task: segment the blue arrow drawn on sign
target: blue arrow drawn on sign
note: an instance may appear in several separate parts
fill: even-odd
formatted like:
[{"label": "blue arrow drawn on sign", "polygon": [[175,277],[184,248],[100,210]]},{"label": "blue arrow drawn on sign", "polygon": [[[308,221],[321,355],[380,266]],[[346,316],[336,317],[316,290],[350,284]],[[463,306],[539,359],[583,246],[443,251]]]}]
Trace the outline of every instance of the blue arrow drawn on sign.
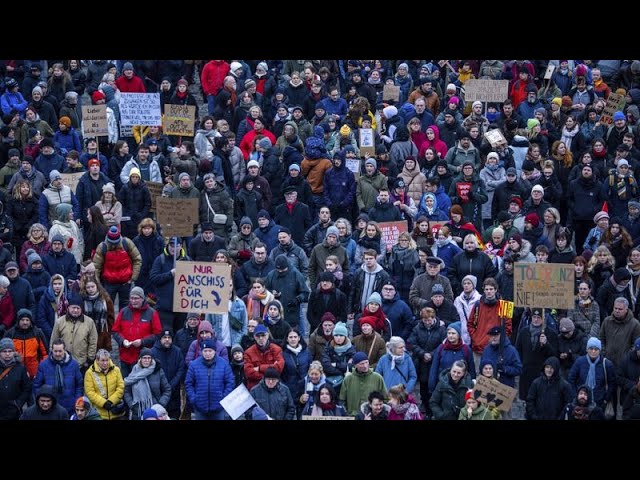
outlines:
[{"label": "blue arrow drawn on sign", "polygon": [[214,290],[212,290],[211,293],[213,295],[216,305],[220,305],[221,301],[219,294]]}]

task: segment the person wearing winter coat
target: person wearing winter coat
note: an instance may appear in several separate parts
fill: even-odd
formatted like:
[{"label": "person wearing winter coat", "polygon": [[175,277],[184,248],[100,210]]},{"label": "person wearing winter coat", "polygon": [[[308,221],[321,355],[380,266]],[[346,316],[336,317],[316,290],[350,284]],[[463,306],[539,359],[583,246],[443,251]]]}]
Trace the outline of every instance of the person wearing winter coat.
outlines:
[{"label": "person wearing winter coat", "polygon": [[3,372],[7,372],[0,381],[0,420],[16,420],[20,417],[23,405],[31,398],[32,390],[32,383],[22,362],[22,358],[16,351],[13,341],[9,338],[3,338],[0,342],[0,367]]},{"label": "person wearing winter coat", "polygon": [[558,356],[560,364],[560,374],[562,378],[567,379],[570,370],[578,357],[586,350],[587,336],[581,329],[577,328],[571,319],[567,318],[561,318],[559,322],[558,351]]},{"label": "person wearing winter coat", "polygon": [[265,370],[263,379],[254,387],[250,391],[258,406],[273,420],[295,420],[296,410],[290,390],[280,379],[280,373],[275,367],[270,367]]},{"label": "person wearing winter coat", "polygon": [[559,372],[560,362],[555,356],[551,356],[544,361],[543,370],[539,377],[533,381],[528,391],[526,399],[526,418],[529,420],[559,420],[563,419],[566,405],[571,402],[573,397],[572,388],[568,382],[560,376]]},{"label": "person wearing winter coat", "polygon": [[117,405],[124,401],[124,393],[125,387],[123,378],[119,368],[114,364],[108,351],[101,349],[96,354],[96,359],[92,366],[88,369],[84,376],[84,392],[99,413],[103,420],[114,420],[122,417],[125,413],[125,409],[111,410]]},{"label": "person wearing winter coat", "polygon": [[281,380],[290,390],[293,399],[298,400],[307,390],[306,377],[313,359],[306,343],[296,328],[291,328],[287,334],[283,343],[283,348],[284,368],[281,375]]},{"label": "person wearing winter coat", "polygon": [[125,387],[124,398],[130,410],[132,420],[138,420],[142,419],[142,413],[152,405],[157,403],[166,408],[171,397],[171,387],[164,372],[154,357],[152,350],[148,348],[145,348],[140,351],[139,360],[133,367],[132,371],[124,380]]},{"label": "person wearing winter coat", "polygon": [[37,316],[35,320],[35,325],[43,331],[46,340],[46,344],[48,345],[56,320],[60,317],[64,316],[67,312],[68,302],[66,296],[66,289],[65,280],[63,276],[59,274],[53,274],[51,278],[51,282],[49,287],[41,297],[37,311]]},{"label": "person wearing winter coat", "polygon": [[51,334],[51,345],[56,340],[60,338],[64,340],[69,352],[85,372],[95,359],[97,348],[97,330],[94,322],[90,317],[83,315],[82,311],[84,302],[80,296],[73,293],[69,293],[67,303],[68,303],[66,315],[58,317],[56,321]]},{"label": "person wearing winter coat", "polygon": [[466,392],[473,387],[465,362],[458,360],[452,366],[450,370],[445,370],[441,372],[438,378],[438,382],[429,401],[434,420],[457,420],[461,410],[465,404],[465,398]]},{"label": "person wearing winter coat", "polygon": [[471,348],[462,341],[461,332],[461,326],[460,322],[452,322],[446,329],[446,337],[443,342],[434,349],[431,353],[430,371],[428,379],[429,391],[431,395],[437,386],[440,373],[444,370],[449,371],[454,362],[458,360],[463,360],[468,367],[468,372],[471,378],[475,378],[475,373],[476,369]]},{"label": "person wearing winter coat", "polygon": [[479,230],[482,228],[482,205],[487,202],[488,198],[484,182],[474,171],[475,166],[473,162],[466,160],[462,166],[460,175],[454,179],[449,189],[449,195],[454,205],[461,205],[463,212],[463,216]]},{"label": "person wearing winter coat", "polygon": [[56,218],[52,223],[49,233],[50,238],[55,238],[62,237],[63,242],[69,252],[73,254],[76,263],[79,264],[83,262],[84,248],[84,238],[77,224],[70,216],[72,210],[72,206],[66,203],[62,203],[57,205],[55,209],[56,213]]},{"label": "person wearing winter coat", "polygon": [[357,181],[356,192],[357,207],[359,212],[367,212],[374,207],[377,198],[380,191],[384,189],[388,190],[387,181],[387,177],[377,170],[378,165],[375,159],[370,158],[365,161],[365,174],[359,176]]},{"label": "person wearing winter coat", "polygon": [[42,388],[47,385],[52,387],[53,391],[57,397],[59,404],[66,409],[69,415],[73,413],[76,398],[84,393],[84,380],[78,362],[73,358],[71,354],[65,350],[66,345],[63,339],[57,339],[51,345],[50,356],[42,361],[38,367],[36,376],[33,382],[33,392],[37,395]]},{"label": "person wearing winter coat", "polygon": [[145,182],[149,182],[163,183],[163,176],[160,167],[156,161],[150,157],[150,153],[149,146],[145,143],[139,144],[137,155],[126,162],[123,168],[120,172],[120,180],[123,186],[129,182],[131,170],[136,168],[140,173],[141,179]]},{"label": "person wearing winter coat", "polygon": [[232,282],[230,296],[228,302],[228,312],[225,314],[206,314],[205,319],[210,322],[216,337],[222,343],[230,350],[233,345],[239,344],[242,338],[247,332],[247,322],[248,322],[246,305],[235,293],[235,286]]},{"label": "person wearing winter coat", "polygon": [[53,388],[49,385],[44,385],[35,397],[35,404],[26,409],[20,417],[20,420],[36,420],[40,421],[51,420],[67,420],[69,417],[69,413],[65,408],[58,404],[56,396],[53,392]]},{"label": "person wearing winter coat", "polygon": [[607,359],[601,354],[602,350],[602,344],[600,340],[592,336],[587,342],[587,347],[586,354],[578,358],[572,367],[569,373],[568,380],[574,389],[574,391],[578,391],[580,386],[585,385],[589,387],[593,393],[593,402],[604,411],[607,401],[613,401],[616,397],[617,383],[616,368],[611,360]]},{"label": "person wearing winter coat", "polygon": [[156,222],[149,218],[145,218],[138,224],[138,234],[132,241],[140,253],[142,261],[139,274],[136,282],[148,294],[156,292],[150,280],[150,273],[154,260],[160,255],[164,248],[164,240],[160,234],[156,231]]},{"label": "person wearing winter coat", "polygon": [[599,406],[594,400],[593,390],[585,384],[583,384],[577,389],[577,393],[574,399],[566,405],[563,417],[564,420],[576,420],[580,421],[587,420],[605,420],[604,409]]},{"label": "person wearing winter coat", "polygon": [[[13,174],[13,175],[8,183],[7,190],[12,196],[7,207],[12,203],[11,199],[15,202],[35,199],[37,213],[38,198],[41,194],[47,184],[47,181],[42,173],[34,167],[34,161],[32,157],[25,155],[21,162],[20,170]],[[30,188],[28,192],[18,191],[15,190],[15,186],[22,181],[27,182]],[[16,212],[20,211],[17,207]],[[14,224],[16,222],[14,217]]]},{"label": "person wearing winter coat", "polygon": [[460,413],[457,420],[495,420],[497,419],[491,408],[487,407],[473,396],[475,390],[468,390],[465,394],[465,405],[460,409]]},{"label": "person wearing winter coat", "polygon": [[216,354],[215,345],[212,339],[203,340],[202,355],[189,364],[185,381],[185,387],[189,402],[193,407],[197,420],[224,420],[224,410],[220,404],[220,400],[227,396],[235,387],[234,376],[228,361]]},{"label": "person wearing winter coat", "polygon": [[404,385],[407,392],[412,392],[417,382],[417,376],[414,364],[409,354],[405,351],[406,347],[405,341],[401,337],[393,336],[387,343],[387,353],[379,360],[375,371],[380,374],[383,378],[388,390],[392,387],[400,384]]},{"label": "person wearing winter coat", "polygon": [[613,303],[612,314],[605,317],[600,329],[600,339],[602,343],[602,350],[604,355],[618,367],[620,366],[626,354],[634,346],[634,340],[640,336],[640,322],[634,318],[633,314],[630,308],[630,302],[625,298],[617,298]]},{"label": "person wearing winter coat", "polygon": [[141,174],[139,169],[134,167],[129,172],[130,181],[123,185],[116,196],[122,204],[122,211],[123,219],[128,217],[129,220],[122,220],[122,231],[123,235],[129,238],[135,237],[138,225],[141,220],[148,217],[151,206],[151,199],[149,190],[145,183],[141,181]]},{"label": "person wearing winter coat", "polygon": [[17,320],[16,324],[5,333],[4,337],[12,340],[14,345],[15,349],[20,355],[27,371],[29,378],[34,379],[38,371],[39,364],[48,357],[48,350],[44,334],[40,328],[36,327],[33,323],[33,316],[30,310],[21,308],[16,316]]}]

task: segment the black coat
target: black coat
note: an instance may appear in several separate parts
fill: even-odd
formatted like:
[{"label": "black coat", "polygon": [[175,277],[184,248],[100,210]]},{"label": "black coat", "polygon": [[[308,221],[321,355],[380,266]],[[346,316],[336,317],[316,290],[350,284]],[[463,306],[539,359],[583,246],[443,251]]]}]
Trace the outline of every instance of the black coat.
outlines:
[{"label": "black coat", "polygon": [[563,378],[559,374],[559,360],[555,357],[551,357],[544,361],[545,364],[551,364],[554,368],[554,374],[549,378],[545,375],[544,370],[532,383],[526,398],[526,418],[529,420],[559,420],[563,418],[565,406],[573,400],[573,393],[571,385]]},{"label": "black coat", "polygon": [[520,377],[519,389],[520,399],[526,400],[529,388],[534,380],[539,374],[547,358],[558,355],[558,337],[556,332],[549,328],[545,328],[544,332],[547,338],[547,343],[543,346],[537,341],[534,345],[531,340],[530,325],[521,329],[518,334],[515,346],[522,362],[522,373]]},{"label": "black coat", "polygon": [[322,293],[319,288],[312,290],[309,298],[307,316],[310,326],[309,332],[312,332],[317,329],[321,322],[322,315],[328,311],[332,313],[336,318],[336,322],[346,322],[347,318],[347,298],[343,292],[334,288],[328,293]]},{"label": "black coat", "polygon": [[276,224],[290,229],[293,240],[299,245],[303,245],[305,232],[310,228],[312,223],[309,208],[305,203],[297,202],[295,205],[291,214],[289,214],[286,204],[282,204],[277,207],[276,206],[274,220]]},{"label": "black coat", "polygon": [[432,361],[426,362],[424,359],[424,354],[433,352],[446,338],[446,327],[440,325],[436,323],[433,328],[429,328],[421,321],[420,321],[413,329],[407,341],[409,351],[411,352],[420,382],[428,382],[429,375]]},{"label": "black coat", "polygon": [[[31,396],[32,386],[32,382],[29,378],[24,364],[17,362],[11,369],[0,381],[0,420],[17,420],[20,416],[22,407]],[[6,369],[2,368],[3,372]]]}]

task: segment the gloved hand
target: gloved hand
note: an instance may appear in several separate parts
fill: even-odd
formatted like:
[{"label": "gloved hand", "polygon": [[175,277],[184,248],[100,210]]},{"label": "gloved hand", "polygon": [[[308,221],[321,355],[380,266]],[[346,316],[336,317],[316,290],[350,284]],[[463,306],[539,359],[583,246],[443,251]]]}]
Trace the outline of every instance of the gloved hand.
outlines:
[{"label": "gloved hand", "polygon": [[290,301],[288,302],[287,306],[290,308],[296,308],[299,304],[300,303],[298,298],[296,297],[295,297]]},{"label": "gloved hand", "polygon": [[249,260],[251,257],[251,251],[249,250],[240,250],[238,253],[238,258],[242,260]]},{"label": "gloved hand", "polygon": [[113,403],[111,401],[107,400],[103,406],[103,408],[109,411],[110,411],[113,406]]},{"label": "gloved hand", "polygon": [[498,363],[496,367],[497,367],[497,373],[502,374],[504,374],[504,364],[502,363]]}]

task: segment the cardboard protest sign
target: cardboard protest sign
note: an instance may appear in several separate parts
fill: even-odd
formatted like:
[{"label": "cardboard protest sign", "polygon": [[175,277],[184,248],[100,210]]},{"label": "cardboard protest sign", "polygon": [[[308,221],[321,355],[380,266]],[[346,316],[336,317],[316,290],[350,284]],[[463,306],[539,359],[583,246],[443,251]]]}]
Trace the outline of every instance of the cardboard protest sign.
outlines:
[{"label": "cardboard protest sign", "polygon": [[198,207],[199,203],[199,199],[185,199],[156,197],[156,207],[157,219],[161,226],[165,236],[189,236],[193,235],[193,226],[199,223]]},{"label": "cardboard protest sign", "polygon": [[337,416],[321,416],[323,417],[317,416],[303,415],[301,420],[309,421],[318,420],[322,421],[323,420],[339,420],[337,421],[346,420],[355,420],[355,417],[343,416],[345,417]]},{"label": "cardboard protest sign", "polygon": [[544,76],[544,80],[550,80],[556,67],[554,64],[549,64],[545,72]]},{"label": "cardboard protest sign", "polygon": [[195,117],[196,107],[192,105],[183,105],[165,104],[165,113],[163,119],[163,132],[167,135],[190,136],[195,136]]},{"label": "cardboard protest sign", "polygon": [[227,264],[208,262],[177,261],[175,267],[173,302],[173,312],[228,313],[228,301],[230,294],[231,265]]},{"label": "cardboard protest sign", "polygon": [[487,131],[484,136],[493,148],[494,148],[500,145],[506,145],[507,141],[500,129],[492,129],[494,130]]},{"label": "cardboard protest sign", "polygon": [[220,401],[220,404],[234,421],[239,417],[256,403],[254,399],[250,394],[249,390],[242,384],[238,385],[232,392]]},{"label": "cardboard protest sign", "polygon": [[355,158],[351,159],[347,158],[346,160],[346,164],[345,165],[347,169],[354,173],[354,176],[356,180],[357,180],[360,175],[360,166],[361,162],[360,159]]},{"label": "cardboard protest sign", "polygon": [[573,264],[527,263],[517,261],[514,265],[514,291],[516,307],[533,307],[567,309],[574,309],[574,286],[575,270]]},{"label": "cardboard protest sign", "polygon": [[120,138],[125,137],[133,137],[133,125],[122,125],[121,123],[120,128]]},{"label": "cardboard protest sign", "polygon": [[86,172],[80,172],[76,173],[61,173],[62,180],[62,184],[70,187],[71,191],[75,193],[78,183],[80,179]]},{"label": "cardboard protest sign", "polygon": [[102,104],[103,105],[90,105],[82,106],[82,129],[84,137],[108,136],[108,130],[106,105]]},{"label": "cardboard protest sign", "polygon": [[157,126],[162,125],[162,122],[159,93],[121,93],[121,98],[119,106],[121,118],[121,125],[126,126],[130,125]]},{"label": "cardboard protest sign", "polygon": [[360,157],[366,157],[367,155],[371,157],[375,157],[375,146],[373,130],[360,128],[359,133]]},{"label": "cardboard protest sign", "polygon": [[517,393],[517,390],[501,383],[496,378],[489,378],[482,376],[478,376],[473,391],[474,398],[485,405],[496,406],[500,411],[507,412],[511,409],[512,403]]},{"label": "cardboard protest sign", "polygon": [[398,237],[400,233],[409,231],[408,230],[407,220],[391,222],[381,222],[377,224],[382,231],[382,237],[386,245],[387,251],[391,251],[392,246],[398,244]]},{"label": "cardboard protest sign", "polygon": [[465,98],[465,102],[468,103],[476,101],[501,103],[507,99],[509,94],[509,80],[470,79],[468,79],[464,84]]},{"label": "cardboard protest sign", "polygon": [[602,114],[600,118],[600,122],[609,125],[613,124],[613,116],[616,111],[622,111],[626,103],[625,97],[622,95],[614,93],[610,93],[609,97],[607,99],[605,107]]},{"label": "cardboard protest sign", "polygon": [[383,88],[383,101],[387,101],[392,100],[390,101],[398,102],[400,98],[400,87],[393,85],[387,85],[385,84]]},{"label": "cardboard protest sign", "polygon": [[162,195],[163,183],[159,182],[154,182],[148,181],[144,183],[148,188],[150,193],[152,205],[150,211],[156,211],[156,199]]}]

